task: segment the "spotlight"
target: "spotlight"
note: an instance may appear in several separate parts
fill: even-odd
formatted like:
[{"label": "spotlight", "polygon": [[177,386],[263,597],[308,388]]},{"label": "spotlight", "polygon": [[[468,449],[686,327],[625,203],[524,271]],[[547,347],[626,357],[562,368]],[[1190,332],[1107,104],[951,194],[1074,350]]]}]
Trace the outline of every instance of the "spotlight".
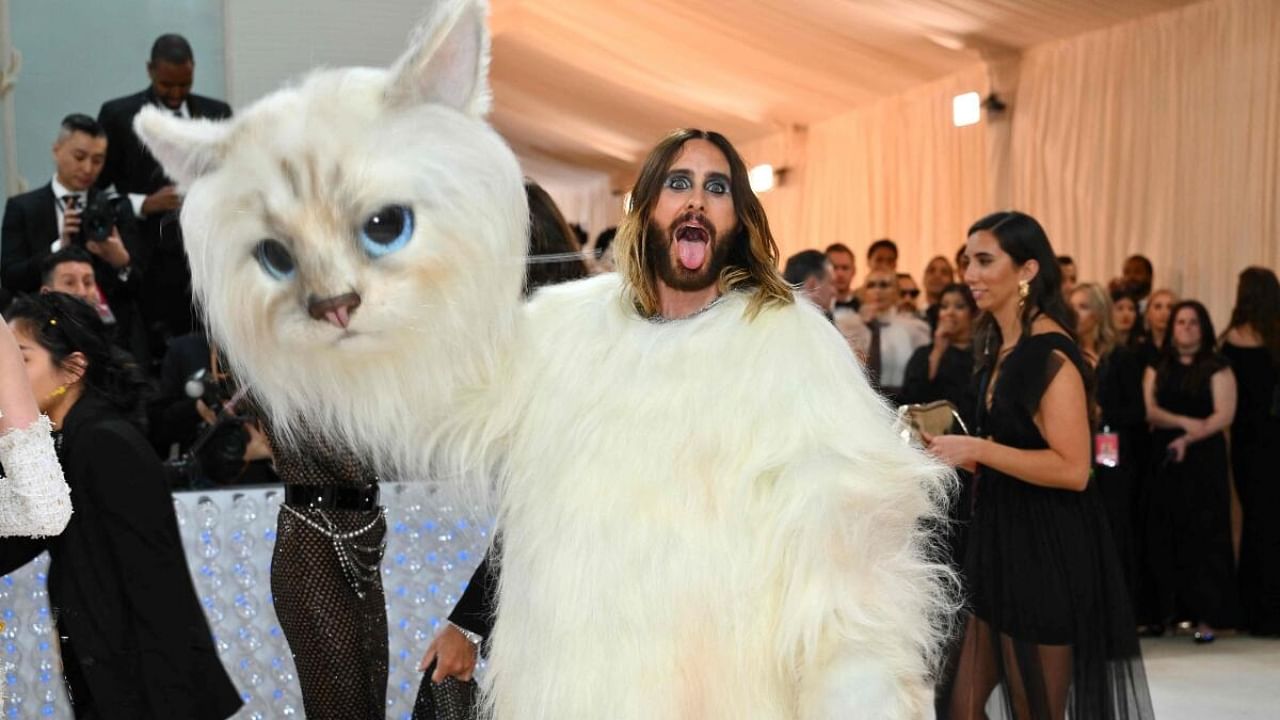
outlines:
[{"label": "spotlight", "polygon": [[748,174],[750,187],[755,193],[760,194],[771,190],[775,185],[775,172],[773,166],[769,164],[761,164],[750,169]]},{"label": "spotlight", "polygon": [[955,127],[962,127],[975,124],[980,122],[982,102],[980,96],[977,92],[969,92],[953,97],[953,123]]}]

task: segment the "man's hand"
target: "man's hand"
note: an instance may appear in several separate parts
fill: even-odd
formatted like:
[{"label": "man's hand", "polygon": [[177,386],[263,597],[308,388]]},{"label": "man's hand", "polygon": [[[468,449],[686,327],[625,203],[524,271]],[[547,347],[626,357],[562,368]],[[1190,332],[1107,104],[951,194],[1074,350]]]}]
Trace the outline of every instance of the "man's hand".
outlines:
[{"label": "man's hand", "polygon": [[80,230],[80,210],[68,210],[64,212],[62,231],[60,237],[60,244],[58,249],[62,249],[71,245],[75,236],[77,236]]},{"label": "man's hand", "polygon": [[143,215],[150,215],[172,211],[180,207],[183,200],[174,186],[168,185],[147,196],[142,203],[141,210]]},{"label": "man's hand", "polygon": [[110,235],[106,240],[85,242],[85,248],[89,253],[102,259],[115,269],[119,270],[129,265],[131,258],[121,239],[117,228],[113,227]]},{"label": "man's hand", "polygon": [[451,676],[465,682],[471,680],[477,663],[476,646],[451,623],[446,623],[429,646],[418,669],[420,673],[425,671],[434,658],[436,666],[431,678],[432,683],[438,683]]}]

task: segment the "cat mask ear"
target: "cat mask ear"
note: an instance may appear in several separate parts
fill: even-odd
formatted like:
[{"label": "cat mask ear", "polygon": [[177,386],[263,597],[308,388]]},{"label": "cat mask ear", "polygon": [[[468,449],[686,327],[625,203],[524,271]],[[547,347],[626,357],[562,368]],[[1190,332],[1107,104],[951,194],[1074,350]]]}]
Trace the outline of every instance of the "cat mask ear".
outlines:
[{"label": "cat mask ear", "polygon": [[434,4],[431,14],[415,31],[408,50],[391,69],[393,78],[387,90],[387,101],[393,105],[411,105],[421,103],[439,103],[455,108],[474,117],[483,117],[490,110],[491,96],[487,78],[490,47],[490,39],[486,23],[487,5],[483,0],[442,0]]},{"label": "cat mask ear", "polygon": [[144,106],[135,118],[133,125],[136,134],[162,167],[168,177],[184,188],[215,167],[222,154],[223,141],[228,131],[229,123],[204,119],[190,119],[180,118],[151,106]]}]

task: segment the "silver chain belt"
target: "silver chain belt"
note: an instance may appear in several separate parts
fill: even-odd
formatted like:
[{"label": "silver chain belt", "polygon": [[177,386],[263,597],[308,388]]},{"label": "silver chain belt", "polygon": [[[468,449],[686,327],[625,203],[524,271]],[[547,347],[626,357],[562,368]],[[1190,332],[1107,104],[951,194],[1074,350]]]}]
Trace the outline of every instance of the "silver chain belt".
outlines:
[{"label": "silver chain belt", "polygon": [[301,511],[287,504],[281,504],[281,509],[286,510],[316,532],[330,539],[344,576],[359,599],[363,600],[368,586],[379,577],[381,560],[386,548],[385,535],[377,546],[357,544],[355,540],[373,530],[385,516],[385,507],[379,507],[377,516],[362,528],[346,532],[340,532],[335,524],[322,509],[308,508],[310,512],[315,513],[324,524],[320,524]]}]

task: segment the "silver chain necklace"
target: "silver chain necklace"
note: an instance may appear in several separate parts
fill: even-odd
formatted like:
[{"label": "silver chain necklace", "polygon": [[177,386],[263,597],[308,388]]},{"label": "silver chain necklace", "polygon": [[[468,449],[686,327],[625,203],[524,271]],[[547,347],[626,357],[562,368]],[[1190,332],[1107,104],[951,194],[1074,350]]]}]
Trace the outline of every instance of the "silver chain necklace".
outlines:
[{"label": "silver chain necklace", "polygon": [[650,322],[656,324],[668,324],[692,319],[707,312],[722,302],[728,294],[720,294],[701,308],[688,315],[678,318],[668,318],[663,316],[659,313],[645,318]]}]

